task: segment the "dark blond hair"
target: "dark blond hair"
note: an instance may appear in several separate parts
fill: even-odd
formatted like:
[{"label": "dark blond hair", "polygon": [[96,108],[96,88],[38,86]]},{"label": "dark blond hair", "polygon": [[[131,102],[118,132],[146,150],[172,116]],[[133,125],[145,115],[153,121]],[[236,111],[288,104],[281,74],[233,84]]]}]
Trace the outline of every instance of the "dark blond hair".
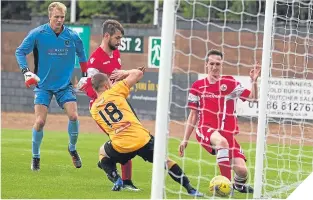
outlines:
[{"label": "dark blond hair", "polygon": [[103,37],[105,33],[107,33],[111,36],[117,32],[118,31],[120,31],[124,36],[124,29],[123,27],[118,21],[114,20],[107,20],[103,23],[102,27],[102,31]]},{"label": "dark blond hair", "polygon": [[109,79],[107,75],[103,73],[98,73],[94,75],[93,75],[91,79],[92,87],[97,93],[101,87],[107,83],[108,83]]},{"label": "dark blond hair", "polygon": [[63,3],[59,2],[52,2],[48,7],[48,13],[50,17],[51,15],[51,14],[54,8],[56,8],[63,11],[65,13],[67,12],[67,8]]}]

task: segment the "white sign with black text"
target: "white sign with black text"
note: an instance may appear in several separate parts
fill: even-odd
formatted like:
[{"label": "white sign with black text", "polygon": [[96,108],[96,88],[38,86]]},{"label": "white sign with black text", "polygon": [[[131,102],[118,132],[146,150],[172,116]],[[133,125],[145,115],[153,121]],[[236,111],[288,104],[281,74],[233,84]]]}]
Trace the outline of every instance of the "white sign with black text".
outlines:
[{"label": "white sign with black text", "polygon": [[[269,83],[269,88],[267,105],[268,115],[269,117],[280,118],[311,119],[313,119],[313,81],[309,80],[284,78],[270,78]],[[238,116],[258,116],[258,102],[243,102],[238,99],[236,107],[236,112]],[[250,77],[246,76],[232,76],[237,80],[246,88],[250,90],[251,86]],[[206,77],[206,74],[199,74],[198,78],[200,79]],[[257,84],[260,86],[260,79]]]}]

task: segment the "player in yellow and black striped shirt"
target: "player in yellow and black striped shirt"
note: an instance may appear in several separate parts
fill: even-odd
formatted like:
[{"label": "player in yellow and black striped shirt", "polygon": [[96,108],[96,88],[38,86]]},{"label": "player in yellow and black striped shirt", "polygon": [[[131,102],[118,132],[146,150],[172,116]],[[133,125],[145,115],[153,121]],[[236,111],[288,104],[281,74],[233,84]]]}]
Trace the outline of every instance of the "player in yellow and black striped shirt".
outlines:
[{"label": "player in yellow and black striped shirt", "polygon": [[137,150],[142,147],[149,142],[150,138],[149,131],[145,129],[136,117],[132,111],[129,105],[126,100],[129,93],[129,87],[125,79],[118,82],[108,90],[102,93],[95,101],[90,111],[92,116],[105,132],[109,135],[113,148],[117,151],[121,153],[129,153]]},{"label": "player in yellow and black striped shirt", "polygon": [[[113,86],[107,75],[100,73],[94,75],[91,80],[93,88],[96,92],[98,97],[95,102],[94,102],[90,111],[93,118],[109,136],[110,140],[100,147],[99,154],[99,164],[106,173],[110,179],[114,181],[113,191],[118,191],[122,188],[123,183],[116,169],[116,163],[120,163],[123,164],[137,155],[143,158],[144,160],[152,163],[153,161],[154,137],[143,126],[137,118],[126,100],[130,92],[130,88],[138,82],[143,76],[143,70],[133,69],[134,70],[124,71],[125,75],[124,74],[125,80],[116,82]],[[172,179],[185,187],[188,193],[193,196],[203,196],[203,194],[199,192],[190,185],[189,180],[184,174],[181,168],[172,159],[166,159],[166,166]]]}]

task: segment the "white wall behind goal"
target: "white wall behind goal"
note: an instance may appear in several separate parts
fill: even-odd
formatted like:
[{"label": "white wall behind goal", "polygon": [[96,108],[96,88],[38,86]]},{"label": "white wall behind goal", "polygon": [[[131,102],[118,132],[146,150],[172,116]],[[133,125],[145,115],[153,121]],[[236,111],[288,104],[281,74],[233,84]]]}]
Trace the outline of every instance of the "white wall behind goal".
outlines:
[{"label": "white wall behind goal", "polygon": [[[313,119],[313,81],[311,80],[296,79],[278,78],[270,78],[269,83],[269,90],[267,107],[268,109],[268,117],[279,118],[308,119]],[[258,103],[244,102],[238,99],[236,107],[236,112],[238,116],[251,116],[258,117]],[[250,77],[246,76],[232,76],[237,80],[246,88],[250,89],[251,87]],[[206,77],[206,74],[199,74],[197,79],[202,79]],[[260,86],[260,79],[259,84]]]}]

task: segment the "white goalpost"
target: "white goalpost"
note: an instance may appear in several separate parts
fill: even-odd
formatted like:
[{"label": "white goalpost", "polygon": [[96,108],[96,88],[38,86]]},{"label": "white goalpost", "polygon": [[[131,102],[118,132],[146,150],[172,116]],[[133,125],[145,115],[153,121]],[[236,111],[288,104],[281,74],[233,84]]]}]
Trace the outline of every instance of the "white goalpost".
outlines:
[{"label": "white goalpost", "polygon": [[174,30],[174,21],[175,1],[165,1],[163,7],[164,11],[162,21],[162,29],[161,33],[162,37],[162,44],[167,44],[169,46],[161,45],[160,65],[159,76],[158,82],[159,88],[162,88],[162,92],[158,92],[157,99],[156,124],[155,135],[154,160],[153,167],[152,180],[151,199],[163,199],[164,179],[164,166],[166,155],[166,148],[168,132],[168,117],[170,108],[169,104],[170,100],[170,86],[172,66],[172,46]]},{"label": "white goalpost", "polygon": [[262,62],[261,79],[259,103],[258,125],[257,129],[256,152],[255,171],[254,180],[254,193],[253,198],[261,198],[262,186],[262,176],[263,166],[264,156],[265,150],[264,145],[265,147],[265,141],[266,117],[267,107],[268,91],[269,83],[268,85],[270,71],[271,61],[271,41],[273,21],[273,12],[274,0],[267,0],[266,4],[265,13],[264,31],[263,40]]},{"label": "white goalpost", "polygon": [[151,192],[151,199],[159,199],[168,198],[183,199],[188,197],[184,188],[171,180],[166,174],[164,167],[165,157],[169,156],[179,164],[186,174],[195,188],[204,193],[206,198],[212,198],[213,194],[209,193],[209,183],[212,178],[220,174],[215,157],[209,154],[196,140],[194,132],[183,157],[178,156],[178,146],[183,137],[189,110],[187,106],[188,91],[193,82],[206,77],[205,61],[207,52],[212,49],[218,49],[224,53],[224,60],[222,74],[232,76],[248,89],[251,87],[249,73],[254,63],[258,62],[262,64],[261,76],[258,83],[259,87],[259,101],[254,103],[244,102],[240,100],[236,103],[236,114],[238,118],[239,134],[235,136],[242,148],[247,159],[248,177],[248,184],[254,188],[254,194],[244,194],[234,191],[233,197],[243,199],[276,198],[283,199],[287,198],[294,199],[299,197],[308,199],[308,194],[303,194],[312,179],[313,163],[313,0],[239,0],[235,1],[225,0],[164,0],[163,5],[161,40],[161,52],[156,115],[154,161],[153,166]]}]

